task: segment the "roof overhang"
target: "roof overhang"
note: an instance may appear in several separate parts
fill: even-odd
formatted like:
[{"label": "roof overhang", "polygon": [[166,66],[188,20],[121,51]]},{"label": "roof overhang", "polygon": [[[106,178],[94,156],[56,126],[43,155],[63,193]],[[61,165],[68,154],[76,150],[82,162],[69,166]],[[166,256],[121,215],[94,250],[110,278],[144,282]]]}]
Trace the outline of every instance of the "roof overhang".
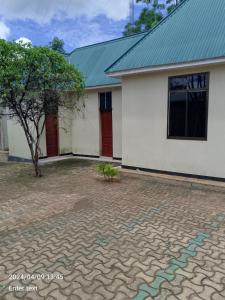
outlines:
[{"label": "roof overhang", "polygon": [[124,76],[141,74],[146,73],[150,73],[164,71],[182,69],[198,67],[202,67],[211,65],[215,65],[224,64],[225,62],[225,57],[222,57],[218,58],[204,60],[196,61],[182,63],[176,64],[161,65],[159,66],[150,67],[135,69],[126,70],[115,72],[108,72],[107,75],[111,77],[113,77],[120,78]]},{"label": "roof overhang", "polygon": [[102,85],[90,87],[85,87],[86,92],[87,91],[98,90],[105,90],[107,89],[120,87],[123,85],[120,83],[118,84],[106,85]]}]

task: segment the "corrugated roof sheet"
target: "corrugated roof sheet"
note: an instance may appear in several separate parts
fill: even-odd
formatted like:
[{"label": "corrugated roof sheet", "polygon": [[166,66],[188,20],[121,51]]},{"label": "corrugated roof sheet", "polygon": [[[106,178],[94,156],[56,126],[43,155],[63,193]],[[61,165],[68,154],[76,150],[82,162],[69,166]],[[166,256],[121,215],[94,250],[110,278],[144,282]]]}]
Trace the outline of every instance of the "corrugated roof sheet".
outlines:
[{"label": "corrugated roof sheet", "polygon": [[225,56],[225,0],[187,0],[182,4],[170,15],[166,18],[140,41],[108,69],[107,72],[115,72],[141,68],[195,61],[221,57]]},{"label": "corrugated roof sheet", "polygon": [[111,65],[114,62],[123,54],[141,39],[147,33],[142,33],[130,37],[126,37],[113,40],[80,48],[76,49],[69,55],[67,57],[70,63],[75,65],[84,75],[86,80],[86,87],[93,87],[97,86],[118,84],[122,82],[118,79],[108,77],[105,73],[105,69]]}]

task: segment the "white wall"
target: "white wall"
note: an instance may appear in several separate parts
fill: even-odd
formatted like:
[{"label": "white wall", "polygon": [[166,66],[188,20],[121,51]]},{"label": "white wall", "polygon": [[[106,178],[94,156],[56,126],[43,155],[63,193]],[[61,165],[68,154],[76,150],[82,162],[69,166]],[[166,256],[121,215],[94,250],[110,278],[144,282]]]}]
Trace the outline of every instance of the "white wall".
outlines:
[{"label": "white wall", "polygon": [[[122,132],[123,150],[123,165],[139,167],[159,170],[207,176],[221,177],[225,178],[225,66],[196,69],[190,69],[185,71],[156,73],[147,75],[140,75],[136,77],[128,77],[123,79],[123,128]],[[201,72],[210,71],[209,100],[208,133],[208,141],[175,140],[167,139],[167,116],[168,94],[168,76],[196,73]]]},{"label": "white wall", "polygon": [[113,121],[113,157],[120,158],[122,158],[122,92],[121,88],[117,88],[119,89],[113,89],[112,92],[112,103],[113,109],[112,113]]},{"label": "white wall", "polygon": [[122,153],[122,135],[121,131],[122,123],[122,95],[121,88],[110,88],[112,89],[95,90],[86,92],[85,101],[85,108],[83,112],[75,115],[72,124],[72,153],[77,154],[99,156],[101,155],[101,129],[100,124],[99,101],[99,92],[103,92],[112,91],[113,122],[113,157],[121,157]]},{"label": "white wall", "polygon": [[[27,141],[24,133],[23,129],[20,124],[13,119],[9,119],[7,122],[8,137],[9,151],[9,155],[10,157],[26,159],[31,159],[31,156]],[[44,131],[40,141],[41,155],[42,156],[46,156],[46,138],[45,131]]]},{"label": "white wall", "polygon": [[0,106],[0,150],[8,150],[8,142],[7,125],[7,120],[6,109]]},{"label": "white wall", "polygon": [[[22,128],[19,123],[14,120],[8,120],[8,128],[9,150],[9,156],[26,159],[31,159],[30,151],[27,143],[25,135]],[[72,152],[71,130],[72,122],[72,118],[71,114],[67,111],[61,109],[59,113],[59,117],[58,121],[59,125],[59,154],[66,154]],[[40,141],[40,146],[41,152],[40,157],[46,157],[47,153],[46,146],[46,133],[45,128]]]},{"label": "white wall", "polygon": [[[113,89],[88,91],[85,97],[85,108],[82,112],[73,114],[70,112],[60,109],[59,114],[59,154],[65,154],[70,153],[86,155],[92,155],[97,156],[101,155],[101,131],[100,124],[99,101],[98,93],[104,91],[112,91],[113,121],[113,157],[122,157],[122,94],[121,88],[111,88]],[[13,120],[8,120],[9,153],[10,156],[26,159],[31,159],[29,150],[23,130],[20,125]],[[44,129],[40,145],[41,151],[41,156],[46,156],[46,134]]]},{"label": "white wall", "polygon": [[72,117],[73,119],[72,113],[67,110],[61,108],[59,111],[58,121],[59,131],[59,154],[68,154],[72,152]]},{"label": "white wall", "polygon": [[74,113],[74,118],[72,122],[72,152],[75,154],[90,155],[99,156],[100,136],[99,111],[98,106],[98,92],[88,92],[85,97],[85,108],[82,112],[78,113]]}]

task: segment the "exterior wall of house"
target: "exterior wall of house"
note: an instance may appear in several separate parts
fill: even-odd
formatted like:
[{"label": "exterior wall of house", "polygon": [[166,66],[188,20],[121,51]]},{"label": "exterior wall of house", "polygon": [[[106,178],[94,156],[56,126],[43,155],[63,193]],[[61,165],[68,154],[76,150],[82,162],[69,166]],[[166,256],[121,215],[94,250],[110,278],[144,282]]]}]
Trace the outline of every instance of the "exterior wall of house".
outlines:
[{"label": "exterior wall of house", "polygon": [[0,150],[8,150],[8,143],[7,126],[7,120],[6,109],[0,106]]},{"label": "exterior wall of house", "polygon": [[112,113],[113,119],[113,157],[116,158],[122,158],[122,92],[121,88],[119,89],[114,89],[112,92],[112,103],[113,109]]},{"label": "exterior wall of house", "polygon": [[59,139],[59,149],[60,155],[64,155],[67,154],[72,153],[72,117],[73,119],[72,113],[67,110],[61,109],[60,108],[58,121]]},{"label": "exterior wall of house", "polygon": [[87,91],[85,98],[85,108],[83,112],[75,114],[72,124],[72,152],[75,154],[87,155],[92,156],[101,156],[101,128],[100,124],[99,101],[99,92],[103,92],[112,91],[113,125],[113,157],[121,157],[122,153],[122,112],[121,113],[122,105],[122,92],[120,86],[119,88],[115,88],[100,90]]},{"label": "exterior wall of house", "polygon": [[[12,160],[31,160],[31,156],[27,141],[24,133],[23,129],[19,123],[12,119],[10,119],[7,121],[9,152],[9,159]],[[46,137],[45,132],[44,130],[40,143],[41,153],[40,157],[45,157],[46,155]]]},{"label": "exterior wall of house", "polygon": [[[72,153],[76,154],[96,156],[100,156],[101,150],[101,131],[100,124],[99,101],[99,91],[112,91],[113,121],[113,156],[121,159],[122,153],[122,94],[121,88],[113,88],[106,90],[96,90],[87,92],[85,98],[85,109],[79,113],[73,113],[61,109],[59,112],[59,155]],[[28,145],[22,127],[14,120],[8,120],[9,158],[17,160],[21,159],[30,160],[31,157]],[[44,130],[41,140],[41,157],[46,157],[47,153],[46,148],[46,134]]]},{"label": "exterior wall of house", "polygon": [[72,123],[72,150],[73,154],[89,155],[94,156],[99,156],[100,138],[100,129],[99,116],[98,93],[95,91],[91,92],[87,92],[84,99],[85,103],[85,108],[83,111],[74,113],[74,117]]},{"label": "exterior wall of house", "polygon": [[27,142],[22,127],[14,120],[10,119],[7,123],[8,134],[9,152],[9,159],[20,159],[18,158],[25,159],[31,159]]},{"label": "exterior wall of house", "polygon": [[[8,120],[8,131],[9,153],[9,159],[21,159],[30,160],[31,158],[30,151],[26,139],[24,132],[21,126],[14,120]],[[72,124],[71,114],[67,111],[61,111],[60,116],[58,121],[59,123],[59,154],[67,154],[72,152],[71,143],[71,122]],[[41,138],[40,145],[41,152],[40,157],[47,157],[46,140],[46,131],[44,130]]]},{"label": "exterior wall of house", "polygon": [[[123,79],[123,128],[122,132],[123,150],[123,165],[166,171],[225,178],[225,119],[224,115],[225,109],[225,86],[224,82],[225,74],[225,66],[220,66],[197,69],[190,69],[183,71],[157,73],[145,75],[139,75],[135,77],[127,77]],[[167,139],[167,120],[168,98],[168,76],[197,73],[198,72],[210,72],[209,95],[208,128],[208,141],[178,140]]]}]

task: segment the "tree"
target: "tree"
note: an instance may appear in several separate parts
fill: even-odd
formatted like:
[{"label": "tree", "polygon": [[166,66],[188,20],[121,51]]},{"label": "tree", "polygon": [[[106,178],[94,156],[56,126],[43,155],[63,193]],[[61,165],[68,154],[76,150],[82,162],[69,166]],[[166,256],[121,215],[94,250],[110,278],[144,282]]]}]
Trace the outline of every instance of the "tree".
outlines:
[{"label": "tree", "polygon": [[160,0],[136,0],[137,3],[142,2],[148,5],[150,4],[152,5],[153,11],[157,12],[158,10],[161,11],[159,10],[165,9],[165,5],[164,3],[160,3]]},{"label": "tree", "polygon": [[128,23],[125,27],[125,29],[123,33],[124,36],[128,36],[134,34],[149,30],[156,26],[167,14],[171,12],[179,5],[185,0],[152,0],[136,0],[137,3],[141,2],[146,4],[148,6],[144,8],[143,8],[138,19],[137,20],[134,24]]},{"label": "tree", "polygon": [[62,54],[65,54],[64,46],[64,42],[63,40],[58,38],[59,37],[54,37],[52,41],[51,41],[49,45],[50,49],[55,50],[53,51],[57,51]]},{"label": "tree", "polygon": [[15,119],[22,127],[29,147],[36,177],[41,176],[41,172],[39,164],[40,146],[40,139],[44,130],[46,117],[49,114],[57,114],[60,108],[75,110],[81,109],[80,99],[82,98],[84,87],[84,81],[81,73],[66,61],[63,55],[46,47],[32,47],[28,44],[25,48],[23,45],[0,40],[0,103],[8,107],[9,113],[9,117]]},{"label": "tree", "polygon": [[124,33],[123,31],[124,36],[128,36],[133,34],[143,32],[152,29],[163,17],[163,15],[161,13],[157,12],[154,11],[156,10],[144,8],[141,13],[138,20],[136,21],[134,25],[133,25],[130,23],[128,23],[125,27]]},{"label": "tree", "polygon": [[166,0],[167,8],[167,12],[169,13],[173,11],[177,6],[181,4],[184,0]]},{"label": "tree", "polygon": [[155,26],[161,21],[163,17],[163,13],[161,12],[165,9],[165,5],[159,2],[159,0],[136,0],[137,3],[140,2],[146,3],[148,7],[143,9],[138,19],[134,24],[128,23],[125,27],[125,29],[123,33],[124,36],[128,36],[133,34],[138,33],[152,29]]}]

